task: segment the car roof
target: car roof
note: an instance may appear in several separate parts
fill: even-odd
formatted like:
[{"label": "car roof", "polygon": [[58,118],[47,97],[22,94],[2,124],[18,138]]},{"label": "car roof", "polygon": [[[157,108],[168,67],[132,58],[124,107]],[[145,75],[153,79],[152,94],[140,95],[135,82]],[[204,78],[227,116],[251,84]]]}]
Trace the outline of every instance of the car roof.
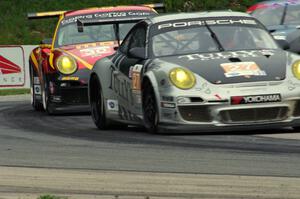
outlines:
[{"label": "car roof", "polygon": [[68,11],[64,13],[65,18],[66,17],[80,15],[90,14],[95,13],[106,12],[131,11],[146,11],[150,12],[151,11],[155,12],[154,9],[146,6],[116,6],[114,7],[102,7],[90,8],[78,10]]},{"label": "car roof", "polygon": [[252,16],[246,13],[229,11],[210,11],[208,12],[203,12],[185,13],[160,15],[152,17],[150,19],[152,23],[157,23],[175,20],[186,19],[204,18],[223,17],[251,17],[252,19]]},{"label": "car roof", "polygon": [[274,5],[279,6],[285,6],[287,4],[292,5],[290,6],[294,5],[298,5],[300,4],[300,0],[268,0],[270,1],[265,1],[259,2],[253,5],[249,8],[248,8],[247,12],[252,12],[258,9],[263,9],[271,7]]},{"label": "car roof", "polygon": [[255,4],[263,4],[268,5],[272,4],[277,3],[281,4],[282,2],[282,4],[287,3],[293,4],[291,3],[296,3],[300,2],[300,0],[265,0],[267,1],[262,1]]}]

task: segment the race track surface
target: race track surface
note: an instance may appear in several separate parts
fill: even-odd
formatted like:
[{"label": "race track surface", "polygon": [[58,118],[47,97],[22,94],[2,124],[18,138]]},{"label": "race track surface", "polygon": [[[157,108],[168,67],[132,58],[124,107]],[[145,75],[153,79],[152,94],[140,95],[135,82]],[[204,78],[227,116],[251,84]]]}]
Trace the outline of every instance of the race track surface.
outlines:
[{"label": "race track surface", "polygon": [[124,129],[115,129],[107,131],[99,131],[94,125],[89,114],[73,114],[58,116],[49,116],[45,113],[33,111],[28,100],[16,102],[0,102],[0,166],[7,166],[47,168],[80,169],[116,171],[157,172],[201,174],[215,174],[261,176],[300,177],[300,140],[265,137],[258,136],[262,134],[283,134],[288,133],[299,137],[299,134],[289,129],[262,131],[214,133],[182,135],[155,135],[147,133],[143,128],[131,127]]}]

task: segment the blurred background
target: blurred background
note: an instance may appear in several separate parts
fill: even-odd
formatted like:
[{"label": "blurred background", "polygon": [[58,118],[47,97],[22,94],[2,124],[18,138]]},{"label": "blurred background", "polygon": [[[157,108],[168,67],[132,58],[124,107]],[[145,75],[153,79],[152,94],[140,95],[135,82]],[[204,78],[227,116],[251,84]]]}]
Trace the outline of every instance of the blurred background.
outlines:
[{"label": "blurred background", "polygon": [[22,45],[33,44],[38,44],[44,38],[51,38],[54,31],[57,19],[27,20],[27,13],[32,12],[37,12],[61,10],[71,10],[91,7],[95,7],[119,5],[126,5],[150,3],[155,3],[164,2],[166,6],[167,12],[201,11],[206,10],[225,10],[229,9],[241,11],[245,11],[248,6],[260,1],[256,0],[178,0],[105,0],[25,0],[0,0],[0,28],[1,26],[0,41],[0,45],[18,44]]}]

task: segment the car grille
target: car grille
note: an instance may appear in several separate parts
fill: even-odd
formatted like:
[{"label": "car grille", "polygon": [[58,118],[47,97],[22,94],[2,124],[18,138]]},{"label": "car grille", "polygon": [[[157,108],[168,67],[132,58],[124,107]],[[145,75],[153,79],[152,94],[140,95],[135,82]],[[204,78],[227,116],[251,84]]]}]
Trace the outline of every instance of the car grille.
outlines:
[{"label": "car grille", "polygon": [[293,114],[294,117],[299,117],[300,115],[300,101],[296,101]]},{"label": "car grille", "polygon": [[88,104],[88,90],[85,86],[84,88],[66,89],[61,89],[61,94],[63,102],[67,104]]},{"label": "car grille", "polygon": [[269,108],[260,108],[244,109],[228,110],[220,111],[220,115],[222,123],[233,123],[252,122],[256,122],[273,121],[277,121],[286,119],[288,115],[288,107],[271,107]]},{"label": "car grille", "polygon": [[212,120],[210,115],[209,113],[209,109],[205,106],[178,106],[179,111],[182,118],[187,121],[194,122],[209,122]]}]

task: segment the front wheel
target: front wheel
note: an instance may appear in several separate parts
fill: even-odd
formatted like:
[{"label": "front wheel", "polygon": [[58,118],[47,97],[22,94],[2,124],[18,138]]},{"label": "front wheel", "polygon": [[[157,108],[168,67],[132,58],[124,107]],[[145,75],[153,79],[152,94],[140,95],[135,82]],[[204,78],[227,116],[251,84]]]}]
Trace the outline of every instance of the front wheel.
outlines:
[{"label": "front wheel", "polygon": [[295,132],[300,132],[300,126],[294,126],[293,129]]},{"label": "front wheel", "polygon": [[34,69],[31,63],[30,66],[30,82],[31,100],[31,104],[34,109],[34,110],[39,111],[43,111],[43,105],[41,101],[41,90],[40,81],[38,77],[37,73]]},{"label": "front wheel", "polygon": [[90,86],[90,90],[89,92],[90,96],[90,100],[91,112],[92,118],[96,126],[101,130],[105,130],[109,128],[109,121],[106,117],[104,97],[102,93],[101,85],[99,79],[95,76],[91,79]]},{"label": "front wheel", "polygon": [[147,81],[144,86],[143,88],[142,97],[143,117],[145,126],[149,133],[157,133],[158,131],[158,123],[159,119],[158,108],[156,98],[153,87],[149,81]]},{"label": "front wheel", "polygon": [[47,80],[45,75],[44,74],[43,83],[43,90],[42,95],[43,107],[46,112],[50,115],[54,115],[57,114],[56,108],[54,104],[51,101],[49,97],[49,88]]}]

